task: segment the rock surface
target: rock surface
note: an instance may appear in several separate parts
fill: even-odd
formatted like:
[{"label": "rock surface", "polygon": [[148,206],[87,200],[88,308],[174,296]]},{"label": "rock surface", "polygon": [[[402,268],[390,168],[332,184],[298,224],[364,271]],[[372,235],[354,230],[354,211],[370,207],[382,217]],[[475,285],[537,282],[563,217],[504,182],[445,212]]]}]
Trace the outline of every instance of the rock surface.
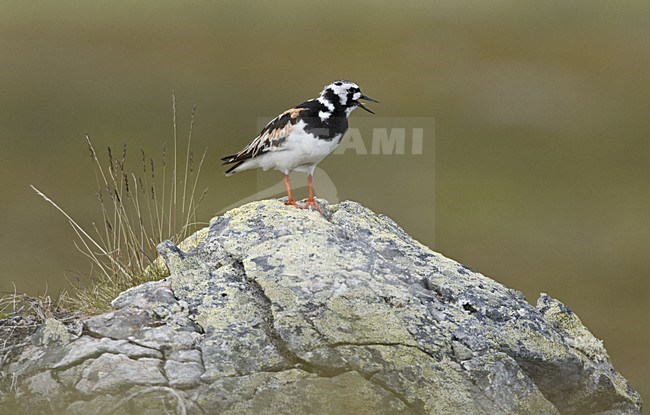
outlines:
[{"label": "rock surface", "polygon": [[6,376],[0,399],[12,400],[20,413],[113,414],[551,414],[638,414],[641,410],[641,398],[612,366],[601,341],[593,337],[570,308],[542,293],[535,307],[527,303],[522,295],[427,248],[411,238],[391,220],[350,201],[327,207],[330,217],[285,206],[279,200],[250,203],[218,217],[178,247],[167,241],[158,248],[171,276],[127,290],[113,302],[114,311],[84,319],[82,332],[48,320],[28,345],[1,360]]}]

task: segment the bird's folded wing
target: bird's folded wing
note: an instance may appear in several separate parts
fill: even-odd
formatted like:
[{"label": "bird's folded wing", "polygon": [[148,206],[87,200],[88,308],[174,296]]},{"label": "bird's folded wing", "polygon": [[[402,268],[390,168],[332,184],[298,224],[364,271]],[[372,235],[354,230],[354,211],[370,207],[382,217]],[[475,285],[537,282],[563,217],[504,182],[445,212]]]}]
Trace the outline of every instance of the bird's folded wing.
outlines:
[{"label": "bird's folded wing", "polygon": [[252,142],[235,155],[226,157],[222,159],[225,163],[231,163],[252,158],[270,151],[282,150],[285,139],[289,136],[296,121],[301,112],[309,110],[306,108],[293,108],[284,112],[269,122]]}]

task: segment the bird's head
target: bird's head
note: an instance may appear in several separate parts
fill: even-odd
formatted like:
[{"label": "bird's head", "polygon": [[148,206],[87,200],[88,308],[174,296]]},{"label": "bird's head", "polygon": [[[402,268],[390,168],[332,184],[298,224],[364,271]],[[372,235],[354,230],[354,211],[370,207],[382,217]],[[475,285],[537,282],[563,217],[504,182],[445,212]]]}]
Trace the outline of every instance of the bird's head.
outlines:
[{"label": "bird's head", "polygon": [[326,100],[335,106],[343,108],[348,116],[355,108],[359,107],[373,114],[375,113],[368,108],[359,100],[364,100],[378,103],[378,101],[363,94],[357,84],[353,82],[344,80],[337,80],[326,86],[321,93],[320,98]]}]

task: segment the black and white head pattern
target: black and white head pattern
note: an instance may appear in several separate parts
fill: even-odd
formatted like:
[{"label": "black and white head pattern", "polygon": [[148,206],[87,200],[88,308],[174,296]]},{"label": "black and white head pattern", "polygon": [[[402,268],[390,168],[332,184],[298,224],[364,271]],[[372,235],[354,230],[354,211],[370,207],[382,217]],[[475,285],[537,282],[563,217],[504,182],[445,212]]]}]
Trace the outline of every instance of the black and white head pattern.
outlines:
[{"label": "black and white head pattern", "polygon": [[319,114],[320,118],[328,118],[332,113],[342,111],[343,111],[347,117],[353,110],[359,106],[358,100],[363,96],[358,85],[353,82],[344,80],[338,80],[331,83],[324,88],[317,100],[327,108],[327,111],[323,111]]}]

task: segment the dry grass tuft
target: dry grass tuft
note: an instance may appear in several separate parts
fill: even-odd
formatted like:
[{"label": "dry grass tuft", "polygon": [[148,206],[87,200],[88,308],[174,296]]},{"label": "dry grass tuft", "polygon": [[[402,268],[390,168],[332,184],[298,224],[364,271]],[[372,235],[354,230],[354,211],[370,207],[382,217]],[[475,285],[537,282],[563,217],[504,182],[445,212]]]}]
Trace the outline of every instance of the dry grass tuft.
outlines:
[{"label": "dry grass tuft", "polygon": [[196,211],[207,191],[197,192],[199,177],[207,152],[206,147],[196,167],[191,146],[196,107],[192,111],[184,161],[179,175],[178,144],[176,117],[176,98],[172,93],[173,125],[173,160],[168,160],[167,148],[163,145],[161,167],[141,148],[138,159],[138,173],[127,169],[127,156],[129,152],[125,141],[117,155],[109,146],[105,165],[101,163],[96,150],[89,136],[85,136],[97,182],[97,197],[102,220],[100,224],[94,222],[85,228],[72,218],[61,206],[35,187],[31,188],[65,216],[77,236],[75,244],[80,252],[87,257],[92,267],[88,276],[72,283],[73,289],[70,304],[73,309],[88,313],[104,311],[110,307],[110,303],[121,291],[148,281],[157,280],[166,276],[164,270],[151,266],[157,256],[156,247],[162,241],[168,239],[175,243],[181,242],[197,228]]},{"label": "dry grass tuft", "polygon": [[78,316],[69,310],[70,299],[65,292],[54,299],[46,294],[38,297],[34,297],[14,292],[15,293],[6,293],[0,297],[0,357],[9,349],[15,347],[21,341],[29,341],[29,336],[48,318],[54,318],[65,323],[74,319]]},{"label": "dry grass tuft", "polygon": [[0,408],[9,411],[6,413],[16,413],[15,398],[18,376],[6,367],[11,360],[20,354],[22,350],[33,342],[31,337],[47,318],[55,318],[65,324],[73,322],[79,316],[68,310],[69,297],[63,292],[56,300],[47,294],[37,297],[33,297],[14,292],[5,294],[0,296]]},{"label": "dry grass tuft", "polygon": [[74,320],[77,316],[68,310],[69,297],[63,292],[56,300],[46,294],[38,297],[34,297],[14,292],[0,296],[0,385],[8,374],[2,370],[13,352],[18,351],[31,342],[30,337],[47,318],[55,318],[65,323]]}]

